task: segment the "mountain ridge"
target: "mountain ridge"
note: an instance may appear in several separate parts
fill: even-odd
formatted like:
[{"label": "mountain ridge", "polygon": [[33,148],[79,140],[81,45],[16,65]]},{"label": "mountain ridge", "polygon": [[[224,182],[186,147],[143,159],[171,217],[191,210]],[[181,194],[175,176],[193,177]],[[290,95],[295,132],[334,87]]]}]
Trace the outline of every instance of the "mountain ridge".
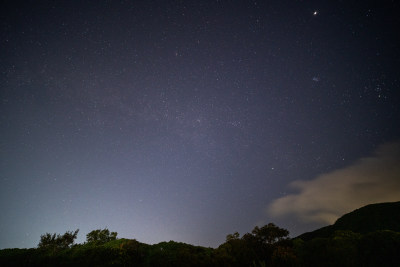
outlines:
[{"label": "mountain ridge", "polygon": [[331,236],[335,231],[342,230],[348,230],[362,234],[382,230],[392,230],[390,231],[400,232],[400,201],[396,202],[389,202],[370,204],[354,210],[345,214],[336,220],[336,222],[332,225],[326,226],[313,231],[304,233],[296,237],[306,241],[316,238],[326,238]]}]

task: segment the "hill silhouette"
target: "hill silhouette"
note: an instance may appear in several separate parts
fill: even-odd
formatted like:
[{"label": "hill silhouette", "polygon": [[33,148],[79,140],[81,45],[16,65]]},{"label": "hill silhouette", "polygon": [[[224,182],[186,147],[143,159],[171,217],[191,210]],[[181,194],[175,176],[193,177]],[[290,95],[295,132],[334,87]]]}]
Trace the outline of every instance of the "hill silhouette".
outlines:
[{"label": "hill silhouette", "polygon": [[217,248],[209,248],[172,241],[158,243],[153,245],[142,243],[134,239],[116,238],[117,233],[102,229],[94,230],[87,235],[87,242],[80,244],[72,244],[79,230],[61,235],[43,234],[37,248],[23,249],[6,249],[0,250],[0,266],[140,266],[144,267],[163,266],[225,266],[237,267],[246,266],[361,266],[399,266],[400,258],[400,202],[367,205],[344,215],[333,224],[305,234],[293,239],[287,238],[289,234],[287,230],[270,223],[262,227],[257,226],[249,233],[240,236],[238,232],[227,235],[226,241]]},{"label": "hill silhouette", "polygon": [[332,225],[320,228],[311,232],[304,233],[297,237],[305,241],[307,241],[316,238],[326,238],[331,236],[335,231],[342,230],[348,230],[357,233],[364,234],[381,230],[390,230],[396,232],[400,232],[400,201],[398,202],[393,202],[373,204],[368,205],[355,210],[342,216]]}]

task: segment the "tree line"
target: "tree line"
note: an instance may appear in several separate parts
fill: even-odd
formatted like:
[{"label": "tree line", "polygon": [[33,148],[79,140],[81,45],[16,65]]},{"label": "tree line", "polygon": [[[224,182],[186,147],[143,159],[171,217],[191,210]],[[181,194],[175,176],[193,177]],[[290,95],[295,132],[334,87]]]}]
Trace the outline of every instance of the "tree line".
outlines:
[{"label": "tree line", "polygon": [[335,231],[330,237],[316,237],[310,240],[304,240],[300,238],[289,239],[289,231],[270,223],[260,227],[256,226],[252,231],[241,236],[238,232],[226,236],[225,242],[215,249],[198,246],[171,241],[150,245],[131,239],[117,238],[117,232],[110,232],[107,228],[94,230],[86,235],[86,242],[79,244],[74,243],[79,231],[68,231],[62,235],[48,233],[41,235],[38,247],[31,249],[8,249],[0,250],[0,266],[147,266],[270,266],[399,266],[400,260],[400,233],[388,230],[382,231],[376,231],[364,234],[357,233],[347,230]]},{"label": "tree line", "polygon": [[[78,228],[75,232],[69,231],[62,235],[54,233],[54,234],[47,233],[43,235],[41,235],[39,245],[38,243],[38,248],[44,250],[48,250],[55,251],[70,248],[72,247],[79,231]],[[86,243],[98,245],[106,243],[117,239],[117,232],[111,232],[106,228],[104,229],[100,229],[94,230],[90,232],[86,235]]]}]

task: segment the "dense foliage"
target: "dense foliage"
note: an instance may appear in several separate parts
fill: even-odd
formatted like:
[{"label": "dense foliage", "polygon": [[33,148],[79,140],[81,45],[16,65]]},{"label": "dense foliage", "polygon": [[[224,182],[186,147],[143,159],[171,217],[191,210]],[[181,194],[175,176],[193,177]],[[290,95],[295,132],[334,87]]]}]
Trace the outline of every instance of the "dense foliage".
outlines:
[{"label": "dense foliage", "polygon": [[338,231],[328,238],[316,238],[309,241],[298,239],[291,240],[286,238],[272,243],[261,242],[255,233],[246,234],[241,237],[229,235],[226,242],[215,249],[196,246],[172,241],[149,245],[128,239],[118,239],[102,244],[85,243],[62,249],[56,251],[44,249],[5,249],[0,251],[0,266],[379,266],[399,266],[400,260],[400,233],[386,230],[363,234],[355,233],[351,231]]},{"label": "dense foliage", "polygon": [[[382,228],[388,228],[386,220],[384,226],[374,225],[374,231],[364,232],[358,232],[347,229],[337,230],[330,232],[323,228],[313,233],[313,237],[289,239],[287,230],[270,223],[261,227],[255,227],[252,231],[241,236],[238,232],[227,235],[225,242],[215,249],[191,245],[172,241],[151,245],[141,243],[133,239],[116,239],[117,233],[104,229],[95,230],[87,234],[87,242],[83,244],[73,244],[78,232],[67,232],[63,235],[49,234],[42,235],[37,249],[6,249],[0,250],[0,266],[144,266],[271,266],[400,266],[400,232]],[[366,214],[361,209],[350,216],[346,215],[345,222],[349,225],[355,225],[347,222],[357,221]],[[382,216],[381,212],[373,213]]]},{"label": "dense foliage", "polygon": [[390,203],[381,203],[368,205],[346,214],[341,217],[332,225],[321,228],[312,232],[302,234],[298,237],[304,240],[310,240],[319,237],[327,238],[333,235],[336,231],[345,230],[349,230],[355,232],[364,234],[381,230],[391,230],[396,232],[400,232],[400,202],[392,202]]}]

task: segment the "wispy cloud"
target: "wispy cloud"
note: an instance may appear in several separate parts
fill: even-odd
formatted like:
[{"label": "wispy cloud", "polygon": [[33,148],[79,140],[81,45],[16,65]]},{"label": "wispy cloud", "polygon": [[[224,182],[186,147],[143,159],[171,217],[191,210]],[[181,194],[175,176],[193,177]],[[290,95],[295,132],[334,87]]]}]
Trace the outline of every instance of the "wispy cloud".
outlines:
[{"label": "wispy cloud", "polygon": [[373,203],[384,202],[400,201],[400,142],[390,143],[379,146],[374,156],[360,159],[352,165],[326,174],[321,175],[312,180],[306,181],[297,180],[291,183],[290,186],[298,190],[298,193],[291,194],[275,200],[268,208],[269,214],[275,217],[287,215],[294,215],[305,222],[312,222],[332,224],[339,217],[344,214],[362,206]]}]

